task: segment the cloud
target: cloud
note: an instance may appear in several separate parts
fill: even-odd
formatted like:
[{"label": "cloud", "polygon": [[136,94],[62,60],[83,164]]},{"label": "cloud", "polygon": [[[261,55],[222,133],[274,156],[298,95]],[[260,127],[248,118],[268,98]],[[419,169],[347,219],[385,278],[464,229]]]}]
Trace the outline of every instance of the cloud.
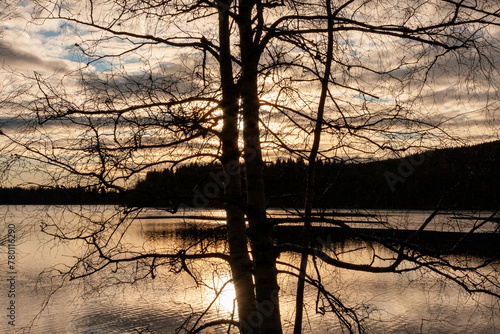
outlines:
[{"label": "cloud", "polygon": [[[72,77],[65,77],[64,88],[66,92],[90,92],[90,95],[75,96],[76,103],[86,99],[87,106],[114,98],[125,98],[130,103],[144,101],[144,97],[163,100],[170,98],[169,92],[178,95],[187,94],[191,90],[198,91],[207,87],[197,86],[196,76],[185,69],[195,68],[194,62],[201,59],[197,51],[186,52],[177,48],[154,45],[125,54],[126,49],[133,47],[127,40],[108,38],[103,34],[78,25],[73,26],[60,20],[46,20],[37,24],[28,24],[30,8],[26,7],[24,18],[14,19],[3,25],[6,29],[0,41],[0,67],[9,68],[21,71],[36,71],[48,75],[55,72],[62,74],[71,69],[84,66],[78,82]],[[487,67],[482,72],[471,66],[478,61],[473,51],[460,53],[460,59],[449,56],[440,58],[424,82],[422,75],[426,72],[426,68],[415,65],[433,61],[435,55],[431,50],[424,53],[417,43],[412,44],[392,37],[351,32],[340,35],[335,55],[338,61],[352,65],[352,69],[335,72],[336,82],[343,86],[348,85],[381,97],[377,99],[340,87],[332,87],[332,92],[340,105],[350,111],[361,120],[374,116],[363,112],[364,101],[373,112],[382,112],[394,108],[395,103],[403,103],[430,122],[438,122],[448,118],[453,129],[468,129],[476,120],[478,129],[494,117],[487,119],[481,113],[485,106],[496,97],[490,87],[497,87],[494,77],[485,77],[484,73],[491,73]],[[305,100],[297,99],[310,107],[313,116],[317,99],[316,87],[307,82],[301,83],[295,82],[295,86]],[[387,17],[373,11],[374,20],[383,24],[398,23],[404,19],[403,12],[397,7],[387,7]],[[191,23],[181,29],[197,36],[200,30],[209,37],[214,32],[210,29]],[[129,28],[141,31],[155,24],[154,18],[147,24],[139,19],[127,23]],[[425,20],[435,19],[431,10],[420,8]],[[94,53],[111,56],[94,62],[89,55]],[[155,33],[162,35],[161,29],[173,28],[167,23],[161,24]],[[113,11],[101,10],[103,21]],[[395,78],[378,74],[388,69]],[[67,4],[81,5],[85,3],[71,0]],[[492,34],[498,37],[500,29],[492,29]],[[472,80],[473,84],[464,84],[464,77]],[[498,61],[498,54],[492,54],[492,60]],[[290,62],[298,53],[289,55]],[[332,118],[340,117],[335,114],[327,115]],[[406,8],[407,2],[398,7]],[[399,80],[407,80],[403,86]],[[212,86],[214,93],[219,87]],[[213,71],[213,76],[217,77],[217,71]],[[121,57],[111,57],[124,53]],[[91,66],[84,67],[89,61]]]},{"label": "cloud", "polygon": [[60,70],[66,67],[67,62],[61,60],[45,59],[39,56],[35,53],[17,49],[10,43],[0,39],[0,61],[3,68],[19,69],[44,70],[55,71]]}]

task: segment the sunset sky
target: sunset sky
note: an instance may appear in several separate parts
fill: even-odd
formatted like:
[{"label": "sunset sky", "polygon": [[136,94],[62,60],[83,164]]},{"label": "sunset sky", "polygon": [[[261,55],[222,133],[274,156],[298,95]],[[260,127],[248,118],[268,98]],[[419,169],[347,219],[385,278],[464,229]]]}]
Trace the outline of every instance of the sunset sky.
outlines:
[{"label": "sunset sky", "polygon": [[[89,58],[84,55],[79,44],[82,40],[102,37],[99,33],[79,28],[76,36],[75,26],[59,20],[32,21],[30,15],[33,9],[32,1],[23,1],[16,9],[16,13],[2,22],[2,32],[0,36],[0,63],[2,67],[2,85],[3,93],[13,93],[23,85],[35,86],[22,76],[33,77],[37,75],[45,77],[60,78],[68,73],[79,69],[88,75],[97,74],[113,74],[118,63],[103,61],[97,61],[87,65]],[[462,140],[438,143],[430,142],[422,146],[429,147],[436,145],[457,145],[495,140],[500,138],[498,89],[500,80],[498,73],[490,72],[490,68],[481,68],[474,64],[475,59],[466,54],[464,58],[471,62],[463,62],[454,69],[454,57],[448,58],[431,72],[429,84],[420,92],[421,102],[408,107],[416,107],[415,111],[427,116],[434,121],[446,121],[443,126],[447,133]],[[390,63],[392,59],[406,52],[406,48],[392,49],[390,53],[384,52],[384,45],[375,45],[373,41],[352,35],[349,40],[339,38],[338,47],[350,47],[350,55],[357,58],[367,66],[376,68],[382,62]],[[379,89],[380,94],[375,102],[360,94],[337,92],[343,100],[351,99],[355,105],[377,103],[376,109],[395,105],[396,98],[404,101],[404,93],[392,91],[390,87]],[[171,48],[158,47],[148,55],[155,62],[173,70],[180,65],[179,54]],[[138,52],[123,59],[119,64],[121,71],[140,77],[145,65],[144,57],[148,54]],[[14,113],[9,105],[4,105],[0,110],[0,129],[6,133],[12,133],[16,128],[17,121],[12,119]],[[286,126],[273,116],[269,118],[268,124],[277,132],[288,131]],[[291,142],[307,142],[309,137],[289,131],[287,139]],[[489,58],[494,66],[500,62],[498,49],[500,45],[493,45]],[[100,47],[107,47],[117,52],[123,45],[111,40]],[[492,28],[488,32],[497,39],[491,39],[492,44],[500,41],[500,29]],[[325,137],[322,144],[325,149],[335,140]],[[266,155],[270,159],[279,154],[272,148]],[[473,74],[477,74],[480,79],[473,82],[466,81]],[[66,81],[65,91],[72,91],[71,81]],[[207,27],[205,32],[209,36],[214,33],[213,27]],[[305,88],[306,94],[315,95],[313,88]],[[138,32],[148,31],[148,27],[138,26]],[[343,151],[334,153],[340,156],[351,153]],[[272,94],[264,97],[272,99],[277,96]],[[386,140],[381,133],[377,140]],[[402,131],[401,136],[409,135]],[[374,157],[387,157],[382,154]],[[380,80],[377,84],[381,87]]]}]

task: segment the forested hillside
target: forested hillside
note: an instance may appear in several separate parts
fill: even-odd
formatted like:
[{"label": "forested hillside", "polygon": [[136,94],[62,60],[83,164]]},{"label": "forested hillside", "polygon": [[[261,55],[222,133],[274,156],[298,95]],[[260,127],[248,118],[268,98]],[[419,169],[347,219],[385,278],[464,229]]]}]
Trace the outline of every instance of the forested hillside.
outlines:
[{"label": "forested hillside", "polygon": [[[473,146],[439,150],[397,159],[365,163],[318,163],[317,172],[315,206],[327,208],[406,208],[411,209],[434,208],[440,203],[441,207],[453,209],[493,209],[500,206],[500,141]],[[220,169],[218,165],[205,165],[191,164],[172,170],[155,171],[147,174],[146,178],[137,184],[135,190],[139,195],[134,199],[144,205],[156,205],[181,202],[190,205],[204,205],[206,200],[210,200],[210,205],[217,205],[217,198],[222,192],[213,190],[214,185],[221,184]],[[306,166],[304,162],[288,159],[268,163],[264,171],[268,205],[272,207],[301,207],[304,196],[306,177]]]},{"label": "forested hillside", "polygon": [[[500,207],[500,140],[480,145],[432,151],[417,155],[408,156],[404,158],[364,163],[347,163],[319,162],[317,171],[315,206],[325,208],[391,208],[428,209],[435,208],[439,202],[442,208],[457,209],[494,209]],[[191,206],[219,206],[224,177],[218,164],[187,164],[176,168],[150,172],[129,191],[125,194],[103,193],[94,189],[32,188],[28,189],[16,188],[0,188],[0,204],[69,204],[116,203],[145,206],[174,207],[180,204]],[[302,207],[306,181],[306,164],[302,161],[287,159],[267,163],[264,172],[267,195],[268,207]]]}]

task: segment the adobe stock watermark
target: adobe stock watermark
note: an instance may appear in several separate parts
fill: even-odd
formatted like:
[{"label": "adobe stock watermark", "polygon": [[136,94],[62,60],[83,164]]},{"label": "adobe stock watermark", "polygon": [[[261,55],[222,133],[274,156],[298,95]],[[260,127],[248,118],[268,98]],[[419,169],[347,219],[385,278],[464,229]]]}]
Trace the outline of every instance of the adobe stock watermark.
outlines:
[{"label": "adobe stock watermark", "polygon": [[397,183],[404,183],[416,170],[420,166],[426,161],[426,157],[431,156],[433,152],[429,151],[424,153],[413,155],[406,158],[401,158],[400,163],[397,168],[397,172],[385,171],[384,176],[387,183],[391,190],[391,192],[395,192]]},{"label": "adobe stock watermark", "polygon": [[7,225],[7,266],[6,279],[8,283],[7,287],[8,287],[6,295],[8,299],[7,300],[6,310],[7,322],[9,326],[15,326],[16,318],[16,282],[17,278],[16,255],[16,225],[11,223]]},{"label": "adobe stock watermark", "polygon": [[[210,199],[214,199],[224,192],[232,177],[238,176],[240,173],[240,167],[239,160],[232,160],[226,164],[226,168],[217,172],[209,172],[210,181],[204,184],[202,190],[195,186],[192,190],[194,194],[192,203],[194,208],[205,208],[209,203]],[[251,161],[255,159],[257,155],[256,150],[252,148],[246,148],[244,151],[246,161]],[[254,145],[257,143],[255,139],[249,141]]]}]

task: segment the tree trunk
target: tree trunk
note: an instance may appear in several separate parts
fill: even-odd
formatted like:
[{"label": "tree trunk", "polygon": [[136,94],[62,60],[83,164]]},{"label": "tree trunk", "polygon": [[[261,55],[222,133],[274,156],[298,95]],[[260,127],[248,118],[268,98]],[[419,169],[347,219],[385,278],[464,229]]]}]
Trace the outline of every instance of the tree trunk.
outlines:
[{"label": "tree trunk", "polygon": [[224,171],[225,189],[225,195],[229,201],[226,201],[227,225],[227,233],[230,256],[230,261],[237,302],[241,333],[258,334],[258,326],[252,325],[251,317],[256,314],[256,304],[252,274],[252,264],[249,254],[244,214],[242,210],[244,202],[242,192],[239,161],[238,136],[238,96],[236,87],[233,80],[232,63],[230,53],[230,33],[228,12],[224,7],[219,9],[220,67],[222,90],[222,97],[221,108],[223,112],[223,127],[221,136],[222,146],[222,163]]},{"label": "tree trunk", "polygon": [[250,233],[258,309],[258,313],[252,321],[260,326],[261,333],[270,334],[282,334],[278,295],[279,289],[277,281],[276,254],[272,237],[272,225],[266,220],[266,212],[263,173],[263,164],[259,132],[259,103],[257,89],[257,66],[259,55],[254,44],[251,17],[253,8],[255,4],[253,1],[241,0],[239,4],[239,17],[240,43],[242,66],[242,76],[240,84],[244,125],[243,135],[245,148],[245,160],[247,195],[247,214],[249,221]]},{"label": "tree trunk", "polygon": [[[321,90],[314,133],[313,144],[308,160],[308,170],[306,192],[304,220],[303,245],[306,249],[310,247],[311,226],[311,219],[314,195],[316,161],[320,143],[322,126],[329,79],[333,57],[333,18],[330,0],[326,0],[326,4],[328,17],[328,28],[327,55],[325,65],[325,71],[321,83]],[[305,282],[305,277],[307,269],[308,256],[307,253],[302,253],[299,276],[297,285],[295,322],[294,327],[294,334],[300,334],[302,330],[303,314],[303,305]]]}]

